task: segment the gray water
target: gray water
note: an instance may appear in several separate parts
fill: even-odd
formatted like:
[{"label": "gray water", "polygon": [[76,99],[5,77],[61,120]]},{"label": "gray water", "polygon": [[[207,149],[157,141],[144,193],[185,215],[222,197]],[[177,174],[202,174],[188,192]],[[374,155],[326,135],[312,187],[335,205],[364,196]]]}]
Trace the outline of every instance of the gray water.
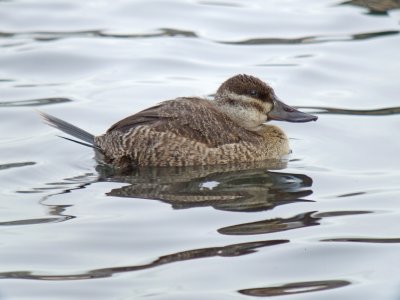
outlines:
[{"label": "gray water", "polygon": [[[2,0],[0,8],[0,299],[247,299],[280,295],[280,299],[400,299],[400,140],[399,135],[400,117],[400,2],[396,1],[261,0],[73,1],[24,1]],[[34,109],[55,115],[96,134],[103,133],[113,122],[160,101],[181,96],[207,96],[213,94],[222,81],[238,73],[252,74],[271,84],[279,97],[287,103],[319,115],[318,122],[300,124],[276,123],[288,134],[293,152],[287,164],[183,169],[143,169],[126,176],[114,174],[97,165],[91,149],[57,138],[57,131],[41,123]]]}]

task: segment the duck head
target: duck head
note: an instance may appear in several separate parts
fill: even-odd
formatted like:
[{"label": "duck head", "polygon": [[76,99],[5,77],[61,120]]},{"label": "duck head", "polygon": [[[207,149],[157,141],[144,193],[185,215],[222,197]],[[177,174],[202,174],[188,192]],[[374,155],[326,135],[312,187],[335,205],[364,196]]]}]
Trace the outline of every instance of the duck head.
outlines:
[{"label": "duck head", "polygon": [[259,79],[255,77],[247,75],[237,75],[225,81],[218,89],[215,97],[215,101],[218,108],[226,114],[233,120],[242,126],[250,130],[257,130],[264,123],[271,120],[294,122],[303,122],[316,121],[317,117],[313,115],[302,112],[280,101],[271,87]]}]

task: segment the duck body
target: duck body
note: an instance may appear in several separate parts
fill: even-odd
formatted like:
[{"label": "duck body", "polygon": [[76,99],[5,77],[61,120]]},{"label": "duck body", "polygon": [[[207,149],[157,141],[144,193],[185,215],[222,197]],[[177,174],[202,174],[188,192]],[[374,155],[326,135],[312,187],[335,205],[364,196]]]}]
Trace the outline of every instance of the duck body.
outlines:
[{"label": "duck body", "polygon": [[263,125],[256,131],[250,131],[236,123],[224,113],[211,101],[199,98],[176,98],[178,99],[163,102],[156,106],[145,110],[120,121],[111,127],[106,133],[95,138],[95,144],[101,148],[107,158],[111,160],[113,164],[119,165],[129,163],[140,166],[148,165],[155,166],[176,166],[221,164],[247,162],[270,159],[278,159],[289,153],[288,140],[284,132],[274,125]]},{"label": "duck body", "polygon": [[273,125],[263,124],[270,120],[277,120],[295,122],[305,122],[316,120],[317,117],[301,112],[281,102],[276,96],[272,88],[259,79],[248,75],[236,75],[223,83],[218,89],[214,100],[192,97],[184,97],[166,101],[121,120],[110,127],[105,134],[94,136],[73,125],[49,115],[41,113],[45,122],[83,141],[78,143],[93,147],[104,155],[104,160],[115,167],[138,166],[186,166],[242,163],[274,159],[280,159],[289,153],[288,138],[281,129]]}]

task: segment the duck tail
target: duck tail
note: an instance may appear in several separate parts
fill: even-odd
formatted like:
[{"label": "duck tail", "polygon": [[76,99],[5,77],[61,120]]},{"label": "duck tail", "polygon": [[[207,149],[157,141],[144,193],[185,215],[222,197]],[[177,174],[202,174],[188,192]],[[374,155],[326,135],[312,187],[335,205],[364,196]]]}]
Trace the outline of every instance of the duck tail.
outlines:
[{"label": "duck tail", "polygon": [[75,126],[67,122],[53,116],[40,111],[37,111],[44,123],[72,136],[80,140],[80,141],[75,140],[67,137],[59,136],[60,137],[77,143],[86,146],[100,150],[100,148],[95,145],[95,136],[82,129]]}]

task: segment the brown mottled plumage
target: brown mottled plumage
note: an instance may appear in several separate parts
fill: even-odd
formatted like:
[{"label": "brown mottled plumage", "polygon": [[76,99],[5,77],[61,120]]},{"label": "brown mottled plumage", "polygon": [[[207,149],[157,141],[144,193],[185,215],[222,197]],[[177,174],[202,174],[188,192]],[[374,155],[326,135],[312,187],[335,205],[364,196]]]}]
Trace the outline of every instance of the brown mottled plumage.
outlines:
[{"label": "brown mottled plumage", "polygon": [[287,138],[283,131],[276,126],[263,124],[269,120],[282,120],[294,122],[305,122],[318,119],[314,116],[296,110],[279,101],[272,88],[257,78],[246,75],[237,75],[224,82],[217,91],[214,101],[198,98],[189,98],[185,97],[163,102],[124,119],[111,126],[105,134],[95,137],[84,131],[70,124],[48,115],[41,113],[47,123],[82,140],[105,155],[106,161],[116,166],[168,166],[207,165],[248,162],[272,159],[280,159],[290,151]]}]

